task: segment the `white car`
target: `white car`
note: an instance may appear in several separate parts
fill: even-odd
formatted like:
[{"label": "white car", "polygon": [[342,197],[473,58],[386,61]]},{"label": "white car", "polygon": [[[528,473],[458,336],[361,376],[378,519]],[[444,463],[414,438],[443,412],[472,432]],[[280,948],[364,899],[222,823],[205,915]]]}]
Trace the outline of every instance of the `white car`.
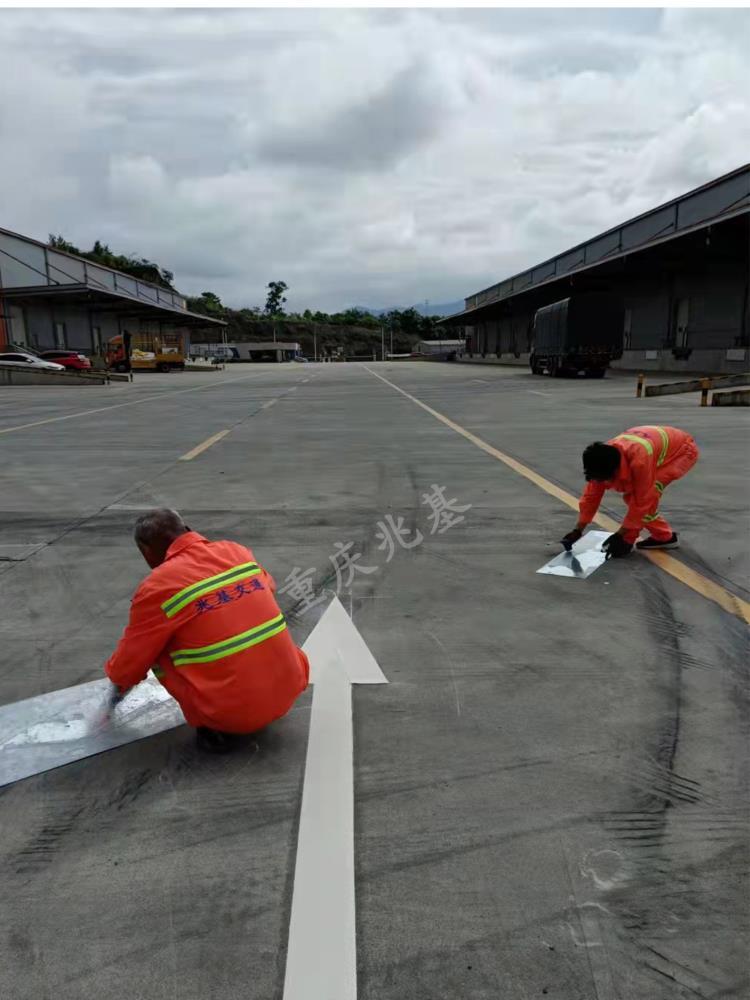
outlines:
[{"label": "white car", "polygon": [[0,364],[16,364],[20,366],[29,367],[51,371],[65,372],[65,366],[53,362],[44,360],[34,355],[21,353],[0,353]]}]

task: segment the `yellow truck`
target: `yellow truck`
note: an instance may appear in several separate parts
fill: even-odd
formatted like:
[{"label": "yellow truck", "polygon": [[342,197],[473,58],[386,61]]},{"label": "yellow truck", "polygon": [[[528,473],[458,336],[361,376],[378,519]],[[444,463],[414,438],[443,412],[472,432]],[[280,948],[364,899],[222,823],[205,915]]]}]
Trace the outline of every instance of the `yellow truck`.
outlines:
[{"label": "yellow truck", "polygon": [[113,336],[108,342],[106,356],[107,366],[117,372],[148,370],[163,372],[184,369],[185,362],[184,343],[184,335],[180,333],[162,333],[156,334],[138,333]]}]

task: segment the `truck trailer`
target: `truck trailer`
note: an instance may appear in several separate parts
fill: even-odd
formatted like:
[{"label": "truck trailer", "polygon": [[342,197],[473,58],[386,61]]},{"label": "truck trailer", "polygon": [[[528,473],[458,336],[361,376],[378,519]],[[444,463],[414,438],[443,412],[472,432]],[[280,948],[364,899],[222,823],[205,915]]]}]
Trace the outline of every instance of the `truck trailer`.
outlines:
[{"label": "truck trailer", "polygon": [[529,360],[532,374],[548,374],[554,377],[577,375],[582,372],[588,377],[603,377],[612,360],[621,358],[623,350],[623,329],[624,313],[622,303],[617,297],[608,294],[593,293],[573,296],[540,308],[534,315],[532,352]]}]

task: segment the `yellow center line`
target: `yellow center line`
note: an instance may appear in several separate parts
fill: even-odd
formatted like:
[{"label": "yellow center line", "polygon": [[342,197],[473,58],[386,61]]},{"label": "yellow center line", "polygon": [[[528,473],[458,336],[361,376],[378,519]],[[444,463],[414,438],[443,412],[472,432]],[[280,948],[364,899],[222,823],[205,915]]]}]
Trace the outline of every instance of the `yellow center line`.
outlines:
[{"label": "yellow center line", "polygon": [[[388,385],[485,452],[501,462],[573,510],[578,511],[579,507],[578,498],[556,485],[517,460],[495,448],[477,436],[366,366],[368,372]],[[702,596],[714,602],[728,612],[750,624],[750,603],[746,601],[689,567],[666,552],[643,552],[642,554],[665,572]],[[617,531],[619,524],[607,516],[600,513],[593,522],[609,531]]]},{"label": "yellow center line", "polygon": [[164,399],[180,394],[217,388],[221,386],[257,377],[256,373],[231,379],[225,379],[210,384],[169,391],[156,395],[97,408],[65,415],[47,418],[20,425],[0,429],[0,435],[53,423],[105,412],[120,408],[134,406],[150,401]]},{"label": "yellow center line", "polygon": [[225,429],[213,435],[184,455],[180,457],[179,461],[189,461],[193,459],[230,433],[230,429]]}]

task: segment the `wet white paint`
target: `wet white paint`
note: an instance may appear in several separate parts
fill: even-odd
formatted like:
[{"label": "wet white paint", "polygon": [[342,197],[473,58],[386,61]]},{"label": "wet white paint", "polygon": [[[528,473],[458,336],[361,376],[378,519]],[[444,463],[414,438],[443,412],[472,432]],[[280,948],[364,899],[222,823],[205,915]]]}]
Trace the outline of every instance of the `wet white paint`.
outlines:
[{"label": "wet white paint", "polygon": [[583,877],[591,880],[597,889],[601,891],[609,891],[621,885],[627,881],[626,865],[623,856],[617,851],[609,849],[587,851],[580,866],[580,870]]}]

